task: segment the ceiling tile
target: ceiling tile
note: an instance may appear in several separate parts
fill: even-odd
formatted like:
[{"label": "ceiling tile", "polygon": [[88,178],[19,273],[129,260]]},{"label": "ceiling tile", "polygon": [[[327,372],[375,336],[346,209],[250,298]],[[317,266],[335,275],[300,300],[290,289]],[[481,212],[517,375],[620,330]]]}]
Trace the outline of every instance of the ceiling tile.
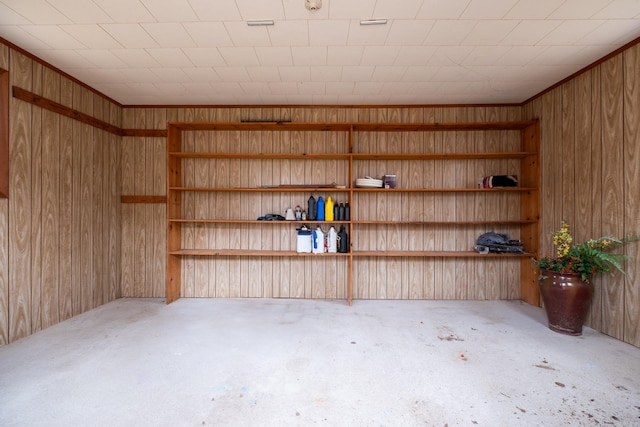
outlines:
[{"label": "ceiling tile", "polygon": [[56,25],[23,25],[21,28],[33,36],[41,40],[54,49],[78,49],[85,48],[86,46]]},{"label": "ceiling tile", "polygon": [[232,46],[233,44],[225,26],[222,22],[197,22],[195,23],[184,23],[183,26],[191,38],[196,44],[199,47],[211,47]]},{"label": "ceiling tile", "polygon": [[252,81],[245,67],[239,66],[234,67],[214,67],[215,71],[220,78],[221,81],[226,83],[238,81],[239,82],[248,81]]},{"label": "ceiling tile", "polygon": [[380,82],[372,82],[368,81],[356,80],[353,92],[356,95],[362,95],[379,94],[384,84]]},{"label": "ceiling tile", "polygon": [[224,59],[226,64],[230,66],[253,66],[260,65],[254,49],[250,47],[222,47],[218,50]]},{"label": "ceiling tile", "polygon": [[364,49],[362,46],[329,46],[328,48],[327,65],[334,66],[355,65],[359,65],[361,61]]},{"label": "ceiling tile", "polygon": [[297,90],[300,95],[304,95],[325,94],[325,82],[311,82],[307,80],[297,82]]},{"label": "ceiling tile", "polygon": [[420,10],[423,2],[422,0],[405,0],[401,1],[393,0],[376,0],[374,11],[371,18],[404,19],[414,19]]},{"label": "ceiling tile", "polygon": [[112,49],[111,52],[130,67],[135,68],[152,68],[160,66],[158,62],[144,49]]},{"label": "ceiling tile", "polygon": [[126,77],[128,82],[137,83],[143,83],[155,80],[157,77],[150,69],[146,68],[127,68],[125,69],[121,69],[121,71]]},{"label": "ceiling tile", "polygon": [[476,26],[470,31],[462,43],[464,45],[471,45],[475,46],[492,45],[498,44],[502,40],[515,28],[519,21],[511,20],[483,20],[478,22]]},{"label": "ceiling tile", "polygon": [[393,20],[391,24],[385,44],[398,46],[409,45],[419,45],[423,43],[436,21],[426,20]]},{"label": "ceiling tile", "polygon": [[[38,38],[27,32],[21,27],[10,25],[0,25],[0,35],[4,38],[11,41],[17,45],[32,52],[36,49],[46,53],[46,49],[51,49],[51,46]],[[52,63],[56,63],[54,55]]]},{"label": "ceiling tile", "polygon": [[315,11],[311,11],[306,8],[304,0],[282,0],[286,20],[296,20],[300,19],[305,20],[327,20],[329,15],[329,10],[331,7],[329,0],[324,0],[321,8]]},{"label": "ceiling tile", "polygon": [[60,66],[66,69],[85,69],[94,68],[94,66],[84,57],[73,50],[62,50],[58,51],[33,49],[31,53],[44,60],[47,61],[55,60]]},{"label": "ceiling tile", "polygon": [[181,24],[177,23],[145,23],[141,24],[144,29],[156,42],[160,46],[167,48],[176,47],[183,47],[187,48],[196,46],[196,44]]},{"label": "ceiling tile", "polygon": [[28,17],[28,21],[32,24],[42,24],[46,25],[65,24],[72,24],[73,22],[66,16],[55,8],[45,0],[31,0],[27,1],[23,0],[3,0],[3,3],[16,13],[24,17]]},{"label": "ceiling tile", "polygon": [[367,66],[344,66],[342,74],[341,81],[350,82],[355,82],[370,81],[372,75],[375,67]]},{"label": "ceiling tile", "polygon": [[293,65],[300,66],[320,66],[327,65],[327,47],[294,47],[291,48],[293,60]]},{"label": "ceiling tile", "polygon": [[571,20],[567,21],[564,21],[538,43],[542,45],[570,45],[575,43],[604,23],[602,20]]},{"label": "ceiling tile", "polygon": [[236,0],[237,6],[240,12],[241,18],[243,21],[254,20],[265,20],[269,19],[276,20],[282,20],[285,18],[282,0],[261,0],[257,1],[253,0]]},{"label": "ceiling tile", "polygon": [[93,0],[96,4],[110,16],[114,23],[131,23],[154,22],[155,18],[151,14],[144,5],[137,0]]},{"label": "ceiling tile", "polygon": [[526,20],[535,19],[537,20],[546,18],[562,4],[566,0],[538,0],[534,1],[528,0],[519,0],[517,4],[507,12],[504,18],[509,19],[517,19]]},{"label": "ceiling tile", "polygon": [[255,51],[259,61],[262,66],[288,66],[293,65],[293,60],[291,48],[286,46],[280,47],[256,47]]},{"label": "ceiling tile", "polygon": [[371,77],[371,81],[379,81],[383,82],[394,81],[402,81],[402,78],[406,71],[407,67],[399,66],[376,66],[373,73]]},{"label": "ceiling tile", "polygon": [[467,7],[471,0],[449,0],[445,1],[439,0],[424,0],[421,8],[416,17],[419,19],[431,19],[436,20],[441,19],[445,20],[458,19]]},{"label": "ceiling tile", "polygon": [[259,67],[247,67],[246,70],[252,82],[258,82],[281,81],[281,77],[280,75],[279,68],[275,66],[270,66],[266,67],[263,66]]},{"label": "ceiling tile", "polygon": [[152,49],[146,49],[149,54],[163,67],[175,68],[186,67],[191,67],[194,65],[180,48],[154,48]]},{"label": "ceiling tile", "polygon": [[438,47],[429,60],[428,65],[437,66],[455,66],[463,62],[464,59],[473,51],[473,47],[467,46],[453,46],[451,47]]},{"label": "ceiling tile", "polygon": [[564,19],[568,20],[581,19],[588,19],[592,17],[606,6],[611,0],[566,0],[561,6],[547,17],[551,19]]},{"label": "ceiling tile", "polygon": [[292,67],[279,67],[279,71],[282,82],[292,81],[296,82],[303,81],[310,81],[310,67],[302,66],[296,66]]},{"label": "ceiling tile", "polygon": [[309,35],[309,41],[310,45],[315,46],[319,45],[324,46],[346,45],[348,37],[350,24],[350,20],[334,20],[330,21],[308,21]]},{"label": "ceiling tile", "polygon": [[198,67],[208,67],[223,66],[226,64],[224,59],[217,48],[186,48],[182,50],[189,59],[192,64]]},{"label": "ceiling tile", "polygon": [[397,46],[365,46],[360,63],[362,65],[385,66],[393,65],[398,54],[398,50]]},{"label": "ceiling tile", "polygon": [[239,84],[245,94],[250,96],[263,95],[267,96],[271,94],[271,90],[268,83],[263,81],[253,81],[249,82],[243,82]]},{"label": "ceiling tile", "polygon": [[75,51],[83,57],[92,64],[92,68],[94,67],[109,68],[123,68],[128,66],[109,50],[103,49],[80,49]]},{"label": "ceiling tile", "polygon": [[297,94],[298,87],[296,82],[270,82],[269,87],[271,91],[275,95],[279,95],[277,94],[284,95]]},{"label": "ceiling tile", "polygon": [[118,42],[99,26],[86,24],[84,25],[64,25],[59,27],[69,34],[88,48],[99,49],[109,49],[122,47]]},{"label": "ceiling tile", "polygon": [[155,48],[159,47],[153,38],[138,24],[101,24],[102,28],[121,44],[126,48],[130,48],[134,49],[141,48]]},{"label": "ceiling tile", "polygon": [[348,1],[334,0],[330,5],[329,19],[370,19],[374,17],[373,15],[375,3],[374,1],[366,0],[350,0]]},{"label": "ceiling tile", "polygon": [[158,22],[164,22],[197,21],[198,19],[195,13],[187,0],[173,0],[169,1],[165,0],[140,0]]},{"label": "ceiling tile", "polygon": [[513,47],[509,47],[509,50],[501,57],[495,60],[494,64],[504,66],[523,66],[533,61],[535,57],[541,54],[548,47],[544,46],[515,46]]},{"label": "ceiling tile", "polygon": [[230,21],[225,22],[225,26],[234,46],[241,47],[270,46],[271,44],[268,33],[267,28],[263,26],[248,26],[246,22],[238,21]]},{"label": "ceiling tile", "polygon": [[27,19],[4,4],[0,3],[0,26],[5,25],[14,25],[31,24]]},{"label": "ceiling tile", "polygon": [[463,66],[484,65],[489,65],[494,64],[510,50],[511,46],[478,46],[473,48],[473,51],[464,59]]},{"label": "ceiling tile", "polygon": [[460,45],[476,24],[476,22],[471,20],[456,21],[450,20],[437,20],[426,39],[425,44],[436,46],[453,46]]},{"label": "ceiling tile", "polygon": [[163,68],[159,68],[151,69],[152,73],[158,77],[158,81],[163,82],[169,84],[174,83],[178,84],[191,81],[189,77],[183,72],[181,68],[169,68],[165,67]]},{"label": "ceiling tile", "polygon": [[562,21],[527,20],[529,21],[520,21],[518,24],[505,38],[501,40],[500,44],[511,45],[537,45],[542,39],[548,35],[562,23]]},{"label": "ceiling tile", "polygon": [[638,36],[638,28],[640,28],[640,19],[630,20],[617,19],[612,21],[606,21],[601,25],[575,42],[579,45],[612,45],[610,51],[615,50],[615,46],[623,45],[629,42]]},{"label": "ceiling tile", "polygon": [[310,68],[310,77],[311,81],[337,82],[340,81],[342,72],[342,67],[336,66],[327,66],[317,67],[315,66]]},{"label": "ceiling tile", "polygon": [[438,69],[438,67],[420,66],[411,66],[406,68],[405,72],[402,77],[402,81],[413,82],[419,82],[429,80],[434,76]]},{"label": "ceiling tile", "polygon": [[188,0],[191,6],[200,21],[219,21],[242,20],[241,16],[235,0]]},{"label": "ceiling tile", "polygon": [[90,1],[66,0],[47,0],[48,2],[71,21],[77,24],[102,23],[106,23],[113,22],[111,18],[99,7],[94,2]]},{"label": "ceiling tile", "polygon": [[472,0],[459,18],[466,19],[475,19],[479,20],[490,19],[502,19],[508,12],[519,0]]},{"label": "ceiling tile", "polygon": [[342,95],[346,93],[352,93],[355,85],[353,82],[343,82],[331,81],[326,83],[326,95]]},{"label": "ceiling tile", "polygon": [[383,45],[386,39],[390,27],[388,24],[384,25],[360,25],[359,21],[351,21],[349,30],[348,41],[348,45]]},{"label": "ceiling tile", "polygon": [[592,16],[593,19],[628,19],[632,17],[637,17],[640,13],[640,1],[634,0],[613,0],[597,13]]},{"label": "ceiling tile", "polygon": [[272,46],[307,46],[309,43],[309,33],[307,23],[306,21],[298,20],[293,21],[279,21],[276,25],[268,27],[267,28],[268,33]]},{"label": "ceiling tile", "polygon": [[220,78],[217,74],[213,68],[207,67],[200,67],[196,68],[182,68],[182,71],[189,77],[191,81],[198,82],[211,82],[220,81]]},{"label": "ceiling tile", "polygon": [[427,65],[435,52],[436,52],[437,48],[432,46],[402,46],[399,50],[398,55],[396,58],[396,65],[414,66]]}]

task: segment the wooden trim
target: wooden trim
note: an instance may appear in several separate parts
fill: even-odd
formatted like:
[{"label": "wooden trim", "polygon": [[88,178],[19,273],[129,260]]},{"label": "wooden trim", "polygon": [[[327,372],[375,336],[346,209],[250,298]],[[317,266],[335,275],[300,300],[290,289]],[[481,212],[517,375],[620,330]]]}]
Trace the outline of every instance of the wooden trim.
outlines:
[{"label": "wooden trim", "polygon": [[122,134],[121,135],[125,137],[158,137],[167,138],[167,129],[121,129]]},{"label": "wooden trim", "polygon": [[119,136],[123,135],[122,129],[86,114],[73,109],[16,86],[13,86],[13,96],[16,98],[42,108],[76,120],[94,127]]},{"label": "wooden trim", "polygon": [[8,71],[0,69],[0,198],[9,198],[9,75]]},{"label": "wooden trim", "polygon": [[123,195],[121,198],[121,203],[135,203],[158,204],[166,204],[167,200],[167,196],[142,196],[128,195],[130,196]]},{"label": "wooden trim", "polygon": [[[124,129],[98,119],[74,109],[61,104],[39,95],[16,86],[12,87],[13,97],[37,106],[46,110],[54,112],[118,136],[125,137],[150,137],[167,138],[167,129]],[[8,76],[7,78],[7,93],[8,91]]]}]

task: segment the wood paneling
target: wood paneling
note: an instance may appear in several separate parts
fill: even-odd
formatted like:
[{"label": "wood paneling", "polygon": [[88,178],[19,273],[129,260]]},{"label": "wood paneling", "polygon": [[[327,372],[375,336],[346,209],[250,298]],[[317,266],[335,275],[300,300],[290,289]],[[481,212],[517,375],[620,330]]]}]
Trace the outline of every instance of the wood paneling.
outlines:
[{"label": "wood paneling", "polygon": [[[94,103],[101,116],[95,119],[120,129],[120,109],[92,92],[27,56],[3,46],[0,50],[0,67],[7,67],[11,85],[28,91],[37,102],[25,102],[19,97],[10,98],[9,180],[10,198],[0,201],[0,303],[0,344],[11,342],[115,298],[118,293],[119,276],[109,276],[111,270],[120,273],[119,238],[109,242],[106,236],[120,235],[120,137],[109,133],[77,120],[79,116],[62,112],[72,110],[93,117]],[[38,103],[44,99],[49,103],[43,109]]]},{"label": "wood paneling", "polygon": [[[624,215],[625,219],[624,230],[625,235],[639,234],[640,228],[640,199],[637,195],[640,182],[640,45],[636,45],[624,53],[624,151],[624,189],[625,201]],[[623,340],[640,346],[640,283],[637,279],[640,275],[640,244],[626,246],[626,253],[633,260],[625,265],[627,275],[624,279],[624,301]]]},{"label": "wood paneling", "polygon": [[[562,219],[570,220],[576,242],[608,234],[617,236],[640,235],[640,207],[635,195],[640,187],[640,137],[639,132],[640,110],[640,92],[638,78],[640,71],[639,49],[637,44],[623,53],[608,59],[590,70],[535,99],[523,107],[524,118],[540,117],[541,123],[542,212],[541,231],[542,253],[552,253],[554,249],[548,233],[558,228]],[[640,245],[633,243],[623,248],[632,259],[625,265],[626,275],[614,273],[593,277],[595,292],[587,324],[596,329],[640,347],[639,316],[640,299],[638,288],[640,269]]]}]

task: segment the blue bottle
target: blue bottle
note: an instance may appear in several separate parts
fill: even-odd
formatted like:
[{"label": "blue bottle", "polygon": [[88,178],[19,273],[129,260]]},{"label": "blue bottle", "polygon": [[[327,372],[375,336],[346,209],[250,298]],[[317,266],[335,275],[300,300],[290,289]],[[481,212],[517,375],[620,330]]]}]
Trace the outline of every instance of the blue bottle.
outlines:
[{"label": "blue bottle", "polygon": [[318,199],[317,202],[317,215],[316,219],[319,221],[324,221],[325,219],[325,203],[321,195]]}]

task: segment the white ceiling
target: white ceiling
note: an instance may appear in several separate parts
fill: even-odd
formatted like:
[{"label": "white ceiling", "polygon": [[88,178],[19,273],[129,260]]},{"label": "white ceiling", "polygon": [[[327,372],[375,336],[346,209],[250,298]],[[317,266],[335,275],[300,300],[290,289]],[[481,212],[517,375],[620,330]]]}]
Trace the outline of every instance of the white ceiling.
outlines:
[{"label": "white ceiling", "polygon": [[[640,36],[640,0],[322,0],[322,7],[313,13],[305,8],[305,0],[0,0],[0,36],[55,66],[124,105],[218,105],[289,104],[302,105],[519,103]],[[360,19],[386,18],[389,23],[381,26],[361,26]],[[274,20],[273,27],[247,26],[248,20]]]}]

